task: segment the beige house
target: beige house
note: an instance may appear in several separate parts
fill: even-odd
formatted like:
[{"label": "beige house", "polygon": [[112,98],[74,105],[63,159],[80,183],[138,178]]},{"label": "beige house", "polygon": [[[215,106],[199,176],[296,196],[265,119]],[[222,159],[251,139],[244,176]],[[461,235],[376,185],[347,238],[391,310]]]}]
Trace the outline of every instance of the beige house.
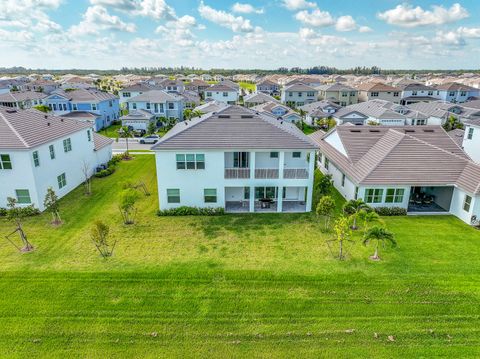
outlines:
[{"label": "beige house", "polygon": [[359,92],[358,97],[359,102],[363,102],[371,100],[379,99],[392,102],[399,105],[401,98],[401,89],[382,83],[364,83],[357,87]]},{"label": "beige house", "polygon": [[319,92],[319,100],[325,100],[330,101],[337,104],[341,106],[346,106],[358,103],[358,90],[352,87],[339,83],[330,84],[324,85],[317,87],[317,89]]}]

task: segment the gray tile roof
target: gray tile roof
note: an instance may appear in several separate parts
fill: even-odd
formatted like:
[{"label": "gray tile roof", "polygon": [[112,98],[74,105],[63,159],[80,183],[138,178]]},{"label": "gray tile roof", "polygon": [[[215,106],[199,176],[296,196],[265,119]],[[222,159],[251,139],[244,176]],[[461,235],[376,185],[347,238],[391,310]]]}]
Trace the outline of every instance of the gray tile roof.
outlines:
[{"label": "gray tile roof", "polygon": [[237,90],[236,89],[226,85],[220,84],[214,84],[209,87],[205,89],[205,91],[210,92],[215,92],[213,91],[222,92],[237,92]]},{"label": "gray tile roof", "polygon": [[217,112],[223,109],[228,106],[226,103],[217,101],[207,101],[206,103],[196,107],[195,108],[194,110],[197,110],[205,114],[212,112]]},{"label": "gray tile roof", "polygon": [[303,92],[307,91],[310,92],[318,92],[318,90],[313,87],[310,86],[302,83],[295,83],[285,87],[284,91],[288,91]]},{"label": "gray tile roof", "polygon": [[25,100],[40,99],[42,99],[48,96],[47,95],[43,93],[39,92],[31,91],[20,91],[16,92],[11,92],[3,94],[0,95],[0,102],[6,103],[9,102],[13,102],[11,103],[17,102],[26,101]]},{"label": "gray tile roof", "polygon": [[244,103],[263,103],[271,101],[271,102],[275,102],[279,103],[279,101],[274,98],[273,97],[261,92],[257,92],[259,93],[253,93],[249,94],[244,97]]},{"label": "gray tile roof", "polygon": [[463,139],[464,137],[465,131],[461,129],[455,129],[446,133],[456,142],[459,147],[462,147],[463,143]]},{"label": "gray tile roof", "polygon": [[120,90],[120,91],[125,92],[145,92],[154,89],[155,87],[151,85],[142,82],[140,83],[134,84],[126,87]]},{"label": "gray tile roof", "polygon": [[98,118],[102,115],[99,115],[99,114],[87,111],[74,111],[62,115],[62,117],[71,118],[91,118],[93,119]]},{"label": "gray tile roof", "polygon": [[54,116],[33,109],[25,110],[15,110],[3,107],[0,107],[0,149],[26,149],[35,147],[72,134],[79,131],[93,127],[90,123],[73,119]]},{"label": "gray tile roof", "polygon": [[421,102],[409,105],[406,106],[413,110],[419,111],[430,117],[444,118],[445,119],[453,115],[468,119],[477,118],[480,116],[480,108],[471,108],[467,107],[469,102],[462,104],[455,104],[450,102],[440,101],[434,101],[432,102]]},{"label": "gray tile roof", "polygon": [[107,92],[100,91],[95,89],[83,89],[73,89],[68,91],[60,90],[56,90],[52,92],[50,96],[57,94],[66,98],[74,102],[100,102],[102,101],[118,99],[118,96],[116,96]]},{"label": "gray tile roof", "polygon": [[347,116],[353,112],[356,112],[364,115],[367,117],[371,117],[379,119],[405,119],[406,116],[397,112],[392,109],[394,104],[388,101],[376,99],[351,105],[341,108],[335,113],[331,116],[341,119]]},{"label": "gray tile roof", "polygon": [[126,101],[129,102],[141,102],[162,103],[168,101],[181,101],[184,99],[177,94],[169,93],[163,90],[152,90],[143,93],[137,96],[131,98]]},{"label": "gray tile roof", "polygon": [[94,147],[95,151],[97,151],[107,146],[112,144],[114,141],[113,139],[103,136],[95,132],[93,132]]},{"label": "gray tile roof", "polygon": [[479,89],[466,85],[454,82],[448,82],[450,83],[445,83],[437,86],[436,88],[439,90],[454,91],[479,91]]},{"label": "gray tile roof", "polygon": [[294,125],[286,121],[278,121],[269,116],[259,115],[254,111],[238,106],[229,106],[215,114],[210,113],[201,117],[179,123],[163,137],[152,149],[157,150],[196,150],[217,149],[221,150],[230,149],[315,149],[317,145]]},{"label": "gray tile roof", "polygon": [[148,111],[141,109],[137,110],[133,110],[131,111],[126,115],[120,117],[120,120],[149,120],[155,117],[156,116]]},{"label": "gray tile roof", "polygon": [[335,91],[348,91],[348,92],[352,91],[357,92],[358,90],[354,88],[344,84],[340,83],[336,83],[332,84],[329,84],[323,85],[316,87],[317,90],[322,91],[334,92]]},{"label": "gray tile roof", "polygon": [[[318,136],[314,138],[322,153],[343,172],[357,184],[366,185],[400,185],[423,186],[439,186],[456,185],[473,194],[478,194],[480,189],[480,166],[473,163],[458,145],[440,126],[404,126],[400,127],[384,126],[364,127],[338,126],[332,131],[318,140]],[[334,131],[336,131],[347,154],[347,157],[325,140]]]}]

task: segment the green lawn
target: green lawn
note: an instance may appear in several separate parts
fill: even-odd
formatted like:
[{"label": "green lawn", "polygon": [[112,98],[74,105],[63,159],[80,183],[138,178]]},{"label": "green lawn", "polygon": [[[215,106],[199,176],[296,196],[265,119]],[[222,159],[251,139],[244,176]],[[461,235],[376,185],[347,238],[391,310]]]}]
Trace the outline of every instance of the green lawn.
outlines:
[{"label": "green lawn", "polygon": [[[134,160],[122,163],[111,177],[93,180],[93,196],[85,197],[79,188],[61,201],[63,227],[52,228],[48,214],[28,219],[24,226],[37,251],[21,256],[5,241],[0,242],[0,357],[96,358],[169,357],[175,356],[220,358],[241,357],[352,357],[479,357],[480,350],[480,233],[452,217],[402,217],[385,219],[390,229],[396,233],[398,248],[381,251],[383,261],[375,263],[367,259],[373,249],[360,246],[358,233],[347,261],[340,262],[332,258],[324,241],[329,236],[320,232],[321,224],[313,214],[293,214],[229,215],[218,217],[157,217],[155,213],[158,207],[153,156],[138,156]],[[143,180],[153,194],[140,200],[136,226],[122,226],[116,198],[123,181]],[[111,225],[112,235],[119,240],[114,256],[106,261],[99,258],[89,238],[90,222],[95,219],[102,219]],[[12,225],[1,218],[0,233],[5,234],[12,230]]]},{"label": "green lawn", "polygon": [[117,125],[112,125],[106,128],[100,130],[98,133],[105,136],[113,138],[117,138],[118,136],[118,131],[121,127],[121,125],[119,124]]},{"label": "green lawn", "polygon": [[249,92],[249,91],[254,92],[256,88],[254,83],[244,82],[239,82],[240,87],[248,91],[247,92]]}]

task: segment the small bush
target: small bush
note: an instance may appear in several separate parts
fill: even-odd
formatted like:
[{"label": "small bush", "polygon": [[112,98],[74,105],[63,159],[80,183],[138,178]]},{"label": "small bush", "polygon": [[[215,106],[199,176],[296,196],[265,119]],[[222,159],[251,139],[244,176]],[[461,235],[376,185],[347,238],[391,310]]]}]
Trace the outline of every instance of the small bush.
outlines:
[{"label": "small bush", "polygon": [[122,155],[118,154],[117,155],[113,155],[111,159],[108,162],[108,167],[117,165],[122,159]]},{"label": "small bush", "polygon": [[201,208],[197,207],[181,206],[181,207],[164,210],[159,210],[157,214],[160,216],[189,216],[187,215],[196,216],[211,216],[224,215],[225,213],[224,208],[218,207],[217,208],[209,207]]},{"label": "small bush", "polygon": [[407,211],[405,208],[397,207],[376,207],[375,210],[376,213],[381,216],[403,216],[407,215]]},{"label": "small bush", "polygon": [[115,168],[114,166],[110,166],[106,169],[96,173],[95,176],[95,177],[100,178],[106,177],[114,173],[115,172]]},{"label": "small bush", "polygon": [[[25,207],[18,207],[15,209],[21,218],[22,217],[27,217],[39,215],[41,213],[39,209],[37,208],[36,208],[33,204]],[[0,217],[5,217],[8,215],[9,209],[5,208],[0,208]]]},{"label": "small bush", "polygon": [[7,211],[9,211],[5,208],[0,208],[0,217],[4,217],[7,216]]}]

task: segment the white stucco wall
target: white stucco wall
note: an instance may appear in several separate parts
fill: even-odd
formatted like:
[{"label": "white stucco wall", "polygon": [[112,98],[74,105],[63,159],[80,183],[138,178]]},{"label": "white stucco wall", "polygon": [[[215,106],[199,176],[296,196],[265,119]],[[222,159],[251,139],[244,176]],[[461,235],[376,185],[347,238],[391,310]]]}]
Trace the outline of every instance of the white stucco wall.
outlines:
[{"label": "white stucco wall", "polygon": [[[463,147],[465,151],[474,162],[480,163],[480,126],[465,125],[465,132],[463,142]],[[473,135],[472,139],[468,139],[468,136],[470,129],[473,129]]]}]

